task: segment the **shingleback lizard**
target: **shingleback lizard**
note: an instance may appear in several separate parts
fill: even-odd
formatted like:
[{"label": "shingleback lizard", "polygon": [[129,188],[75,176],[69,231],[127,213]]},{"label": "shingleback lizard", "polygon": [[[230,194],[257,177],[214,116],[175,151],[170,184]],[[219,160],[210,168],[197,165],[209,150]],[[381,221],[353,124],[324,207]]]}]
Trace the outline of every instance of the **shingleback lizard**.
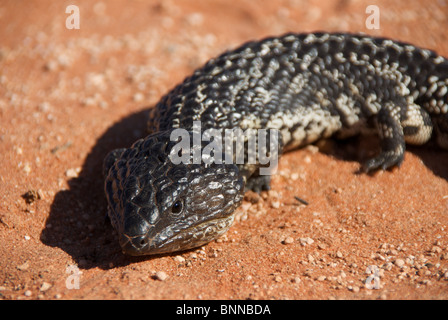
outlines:
[{"label": "shingleback lizard", "polygon": [[194,121],[200,121],[202,130],[210,128],[225,129],[278,129],[280,152],[303,146],[322,138],[334,135],[343,137],[355,134],[368,127],[377,131],[380,141],[381,152],[362,166],[366,172],[400,165],[404,159],[405,143],[424,145],[432,136],[440,147],[448,150],[448,60],[432,51],[388,39],[342,33],[312,33],[307,34],[289,34],[246,43],[209,61],[163,97],[153,110],[149,122],[150,135],[137,141],[129,149],[118,149],[109,153],[104,162],[105,191],[108,202],[108,215],[119,236],[119,241],[124,253],[132,255],[146,255],[180,251],[200,246],[218,237],[228,230],[234,220],[234,210],[241,204],[246,188],[257,191],[269,189],[270,177],[257,174],[260,164],[204,163],[174,164],[168,156],[177,142],[170,139],[172,130],[183,127],[191,134]]}]

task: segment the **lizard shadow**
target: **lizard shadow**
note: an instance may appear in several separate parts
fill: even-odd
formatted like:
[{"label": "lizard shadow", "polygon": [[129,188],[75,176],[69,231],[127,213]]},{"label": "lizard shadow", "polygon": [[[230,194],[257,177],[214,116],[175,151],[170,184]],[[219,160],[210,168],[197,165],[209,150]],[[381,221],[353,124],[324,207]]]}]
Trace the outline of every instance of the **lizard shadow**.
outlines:
[{"label": "lizard shadow", "polygon": [[436,175],[448,181],[448,151],[438,148],[432,148],[429,146],[418,147],[416,146],[408,146],[407,150],[417,155],[421,159],[425,166],[429,168]]},{"label": "lizard shadow", "polygon": [[[357,161],[361,166],[364,162],[373,157],[380,151],[379,139],[375,136],[371,136],[357,136],[342,140],[330,140],[329,146],[324,145],[321,151],[338,159],[346,161]],[[426,167],[430,169],[434,174],[448,181],[448,151],[439,148],[434,141],[431,141],[427,144],[422,146],[406,145],[406,150],[418,156]],[[366,174],[366,173],[360,169],[355,172],[357,174]],[[376,175],[376,171],[367,174],[371,175]]]},{"label": "lizard shadow", "polygon": [[46,245],[59,248],[70,255],[78,266],[83,269],[87,269],[97,267],[105,269],[126,265],[135,262],[155,258],[153,257],[133,257],[125,256],[121,251],[116,234],[107,217],[107,205],[104,193],[104,179],[102,173],[103,160],[107,153],[115,148],[128,147],[139,138],[146,136],[146,120],[148,116],[149,108],[130,115],[109,127],[98,139],[86,158],[78,176],[68,181],[69,189],[58,191],[50,208],[50,213],[40,237],[41,241]]}]

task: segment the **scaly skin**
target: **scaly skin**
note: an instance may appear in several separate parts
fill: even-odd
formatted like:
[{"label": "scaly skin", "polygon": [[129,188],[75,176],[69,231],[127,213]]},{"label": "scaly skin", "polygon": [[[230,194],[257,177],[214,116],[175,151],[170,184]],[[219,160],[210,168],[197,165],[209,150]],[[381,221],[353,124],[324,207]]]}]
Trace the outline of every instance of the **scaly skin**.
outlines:
[{"label": "scaly skin", "polygon": [[197,247],[217,238],[229,228],[233,220],[234,210],[240,205],[245,189],[261,190],[269,188],[269,176],[258,175],[259,164],[173,164],[168,156],[176,142],[171,140],[171,133],[178,128],[185,128],[192,138],[193,121],[201,121],[202,129],[276,129],[280,132],[279,153],[312,143],[319,139],[333,136],[344,137],[356,134],[373,122],[381,143],[381,152],[363,165],[365,171],[388,168],[402,164],[406,143],[424,144],[433,136],[440,147],[448,149],[448,61],[434,52],[391,40],[346,34],[315,33],[311,34],[291,34],[248,43],[211,60],[163,97],[153,110],[149,123],[150,135],[136,142],[131,148],[115,150],[104,160],[105,190],[109,205],[109,216],[119,235],[123,252],[133,255],[142,255],[172,252]]}]

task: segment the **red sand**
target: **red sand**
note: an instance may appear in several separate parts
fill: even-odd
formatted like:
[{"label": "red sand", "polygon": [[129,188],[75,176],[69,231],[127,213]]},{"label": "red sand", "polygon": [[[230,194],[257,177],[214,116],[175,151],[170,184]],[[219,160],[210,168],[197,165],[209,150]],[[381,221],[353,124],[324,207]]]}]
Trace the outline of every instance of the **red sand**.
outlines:
[{"label": "red sand", "polygon": [[[106,209],[101,172],[101,160],[109,150],[119,146],[127,146],[145,133],[146,110],[157,102],[163,94],[208,59],[245,41],[283,33],[321,30],[361,32],[389,37],[433,49],[448,57],[448,2],[376,1],[380,9],[380,30],[368,30],[365,25],[367,1],[225,1],[196,0],[156,1],[76,1],[80,9],[80,30],[69,30],[65,27],[67,2],[42,0],[33,5],[12,0],[0,3],[0,200],[0,298],[7,299],[386,299],[446,299],[448,295],[448,153],[427,148],[411,148],[401,168],[372,175],[356,174],[359,162],[372,154],[360,145],[368,140],[355,140],[348,144],[326,144],[324,154],[312,147],[288,153],[280,161],[279,174],[273,178],[273,190],[260,196],[248,195],[235,223],[224,237],[197,250],[171,256],[136,258],[122,255],[112,228],[104,219]],[[378,266],[377,290],[366,287],[369,266]],[[79,271],[79,289],[74,289],[70,271],[75,266]],[[309,206],[300,205],[293,196],[307,199]]]}]

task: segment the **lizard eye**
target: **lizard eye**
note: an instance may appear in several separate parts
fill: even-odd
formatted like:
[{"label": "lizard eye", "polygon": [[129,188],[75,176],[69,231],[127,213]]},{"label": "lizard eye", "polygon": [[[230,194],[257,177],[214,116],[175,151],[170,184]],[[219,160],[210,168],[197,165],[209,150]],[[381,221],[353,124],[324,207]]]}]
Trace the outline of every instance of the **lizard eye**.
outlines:
[{"label": "lizard eye", "polygon": [[183,205],[181,200],[177,200],[173,205],[171,209],[171,212],[174,214],[179,214],[182,210],[183,209]]}]

